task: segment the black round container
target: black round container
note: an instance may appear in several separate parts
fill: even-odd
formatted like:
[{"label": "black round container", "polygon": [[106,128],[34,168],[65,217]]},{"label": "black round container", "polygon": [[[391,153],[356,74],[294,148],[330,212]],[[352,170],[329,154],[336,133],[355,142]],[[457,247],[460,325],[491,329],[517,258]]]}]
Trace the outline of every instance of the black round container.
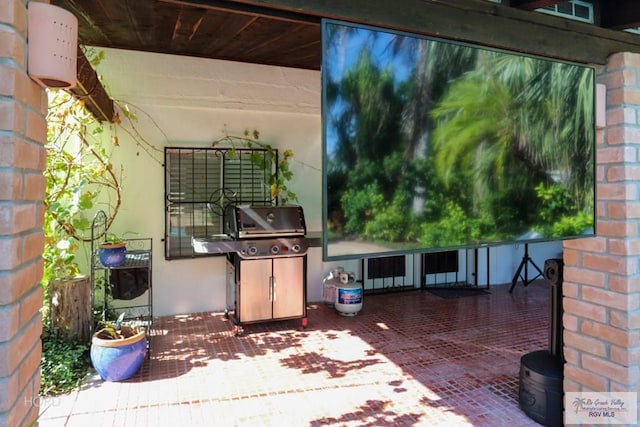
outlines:
[{"label": "black round container", "polygon": [[523,355],[521,359],[519,389],[519,406],[530,418],[546,426],[563,426],[563,370],[560,358],[553,356],[546,350],[540,350]]}]

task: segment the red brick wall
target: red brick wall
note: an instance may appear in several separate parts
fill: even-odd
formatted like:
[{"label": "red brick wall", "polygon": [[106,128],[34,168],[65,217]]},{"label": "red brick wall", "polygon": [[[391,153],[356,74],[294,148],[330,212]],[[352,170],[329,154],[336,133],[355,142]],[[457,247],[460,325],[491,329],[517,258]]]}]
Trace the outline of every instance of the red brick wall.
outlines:
[{"label": "red brick wall", "polygon": [[597,132],[596,164],[597,218],[597,237],[564,242],[564,260],[565,264],[563,293],[564,323],[564,355],[566,359],[564,385],[564,391],[624,391],[635,392],[640,390],[640,144],[640,54],[619,53],[611,56],[607,65],[600,70],[598,80],[607,86],[607,127]]},{"label": "red brick wall", "polygon": [[41,355],[41,321],[42,293],[40,282],[42,276],[43,222],[43,202],[45,183],[42,173],[45,161],[46,123],[47,94],[28,77],[26,70],[27,52],[27,0],[1,0],[0,5],[0,87],[0,427],[30,425],[38,415],[37,399],[40,380],[39,367]]},{"label": "red brick wall", "polygon": [[[597,221],[598,237],[568,241],[564,245],[564,287],[565,391],[640,391],[640,241],[638,226],[640,221],[640,54],[615,54],[601,71],[600,81],[607,85],[607,129],[598,132],[597,159]],[[42,231],[44,180],[42,174],[45,156],[43,145],[46,138],[46,95],[26,74],[26,0],[1,0],[0,6],[0,163],[0,427],[28,425],[36,418],[39,377],[41,318],[39,312],[42,302],[41,288],[43,235]]]}]

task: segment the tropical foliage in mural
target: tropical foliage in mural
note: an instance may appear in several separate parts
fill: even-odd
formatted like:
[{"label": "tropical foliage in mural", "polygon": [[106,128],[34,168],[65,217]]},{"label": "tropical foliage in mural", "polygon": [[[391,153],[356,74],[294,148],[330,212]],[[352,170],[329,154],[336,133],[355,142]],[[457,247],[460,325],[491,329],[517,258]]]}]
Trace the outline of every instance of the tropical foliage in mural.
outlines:
[{"label": "tropical foliage in mural", "polygon": [[326,229],[331,242],[364,241],[378,245],[383,252],[473,246],[519,240],[524,234],[547,240],[574,237],[594,229],[594,70],[590,67],[330,22],[324,26],[323,106],[326,194]]}]

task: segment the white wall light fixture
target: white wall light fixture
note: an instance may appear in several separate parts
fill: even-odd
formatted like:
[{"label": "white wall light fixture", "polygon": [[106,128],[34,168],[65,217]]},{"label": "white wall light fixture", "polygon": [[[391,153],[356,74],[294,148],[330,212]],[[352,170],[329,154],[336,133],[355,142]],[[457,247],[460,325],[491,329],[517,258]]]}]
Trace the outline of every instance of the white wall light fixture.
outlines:
[{"label": "white wall light fixture", "polygon": [[27,69],[29,76],[41,86],[47,88],[71,88],[75,86],[77,81],[77,48],[78,22],[76,17],[65,9],[46,3],[32,1],[28,2],[28,58]]}]

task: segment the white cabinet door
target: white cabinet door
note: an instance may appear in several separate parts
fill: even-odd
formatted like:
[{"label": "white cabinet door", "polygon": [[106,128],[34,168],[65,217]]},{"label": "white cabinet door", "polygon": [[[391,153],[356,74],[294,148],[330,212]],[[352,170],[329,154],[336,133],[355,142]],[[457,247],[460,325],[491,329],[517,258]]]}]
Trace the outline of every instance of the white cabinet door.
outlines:
[{"label": "white cabinet door", "polygon": [[261,259],[259,260],[241,260],[240,279],[236,297],[238,302],[238,317],[240,322],[248,322],[272,319],[272,313],[271,291],[272,269],[272,259]]},{"label": "white cabinet door", "polygon": [[304,312],[304,257],[291,257],[287,258],[273,258],[273,319],[303,316]]}]

